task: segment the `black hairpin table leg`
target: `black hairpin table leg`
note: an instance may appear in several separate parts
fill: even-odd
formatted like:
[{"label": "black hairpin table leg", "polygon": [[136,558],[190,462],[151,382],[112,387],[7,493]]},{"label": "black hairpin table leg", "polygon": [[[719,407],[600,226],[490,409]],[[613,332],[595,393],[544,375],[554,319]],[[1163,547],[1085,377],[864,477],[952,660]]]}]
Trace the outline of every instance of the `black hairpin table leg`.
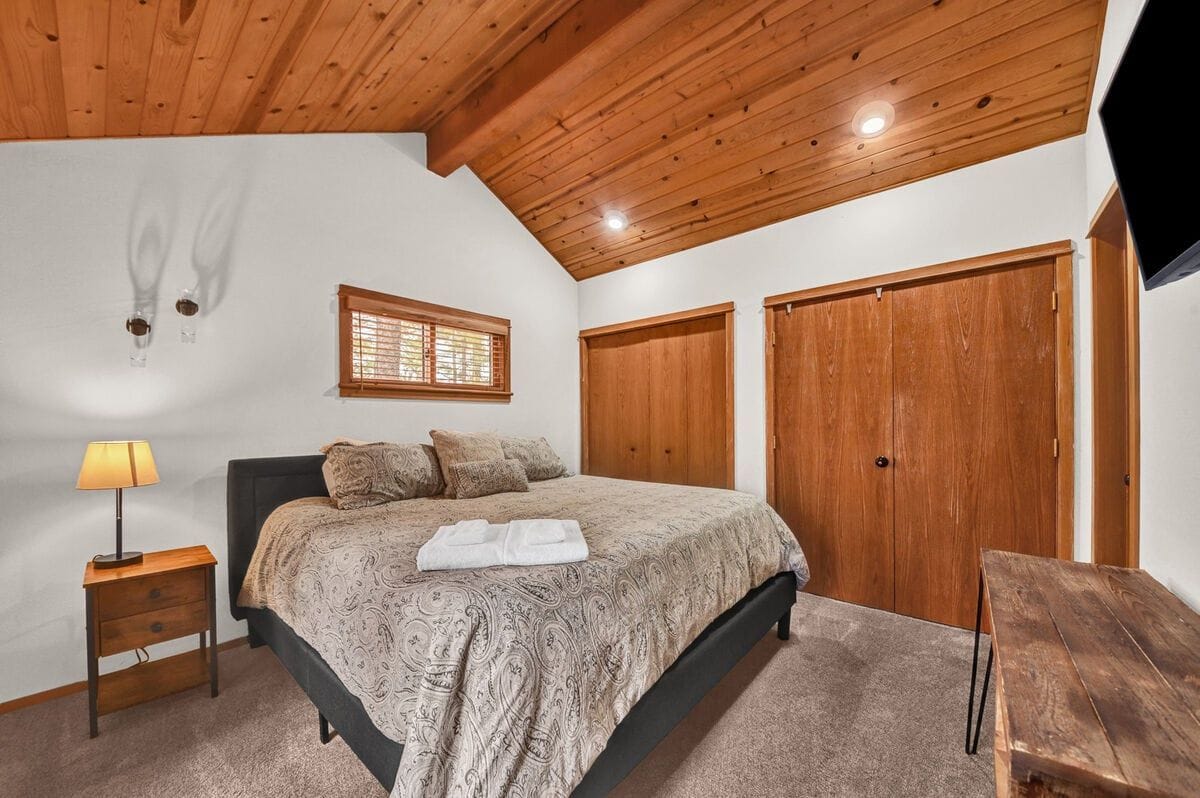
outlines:
[{"label": "black hairpin table leg", "polygon": [[965,753],[969,755],[977,753],[990,679],[993,657],[993,650],[990,643],[977,716],[975,720],[974,734],[972,736],[972,723],[974,712],[975,692],[979,655],[979,642],[981,630],[984,585],[982,572],[980,572],[974,640],[974,652],[968,700],[968,711],[965,744]]}]

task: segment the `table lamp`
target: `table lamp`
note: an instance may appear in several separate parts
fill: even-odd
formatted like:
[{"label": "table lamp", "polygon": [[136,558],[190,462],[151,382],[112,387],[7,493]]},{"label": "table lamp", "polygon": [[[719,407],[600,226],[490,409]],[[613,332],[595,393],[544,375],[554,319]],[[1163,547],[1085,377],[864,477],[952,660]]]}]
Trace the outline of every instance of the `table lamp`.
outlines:
[{"label": "table lamp", "polygon": [[122,551],[122,493],[124,488],[135,487],[159,483],[159,479],[149,443],[144,441],[110,441],[90,442],[85,452],[76,487],[81,490],[99,490],[116,489],[116,553],[95,556],[93,562],[95,568],[110,568],[142,562],[142,551]]}]

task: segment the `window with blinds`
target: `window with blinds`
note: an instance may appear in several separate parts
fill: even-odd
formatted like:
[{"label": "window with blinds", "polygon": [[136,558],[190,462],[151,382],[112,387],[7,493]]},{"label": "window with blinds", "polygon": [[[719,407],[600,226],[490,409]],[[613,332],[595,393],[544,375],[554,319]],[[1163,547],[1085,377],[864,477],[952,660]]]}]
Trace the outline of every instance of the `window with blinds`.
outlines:
[{"label": "window with blinds", "polygon": [[511,397],[509,358],[509,320],[431,304],[343,285],[339,290],[340,395],[349,396],[467,399],[506,401]]}]

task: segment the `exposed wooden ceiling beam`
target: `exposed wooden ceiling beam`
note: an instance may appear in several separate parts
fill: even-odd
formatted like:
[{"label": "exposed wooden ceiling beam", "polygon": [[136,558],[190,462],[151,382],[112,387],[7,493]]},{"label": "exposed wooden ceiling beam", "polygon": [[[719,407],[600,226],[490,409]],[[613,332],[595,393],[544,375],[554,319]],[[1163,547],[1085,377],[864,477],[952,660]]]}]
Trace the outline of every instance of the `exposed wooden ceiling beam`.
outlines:
[{"label": "exposed wooden ceiling beam", "polygon": [[694,4],[694,0],[581,0],[474,91],[427,132],[427,166],[431,171],[446,177],[528,121],[548,103],[572,90],[634,45]]}]

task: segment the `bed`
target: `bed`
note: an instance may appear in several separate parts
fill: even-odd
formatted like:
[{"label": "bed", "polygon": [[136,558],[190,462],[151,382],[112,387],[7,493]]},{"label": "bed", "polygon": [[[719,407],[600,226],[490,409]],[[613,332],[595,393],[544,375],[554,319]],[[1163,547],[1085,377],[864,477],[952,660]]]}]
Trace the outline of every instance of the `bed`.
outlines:
[{"label": "bed", "polygon": [[[773,625],[784,639],[796,590],[807,578],[807,565],[792,535],[766,504],[746,494],[579,476],[534,483],[529,491],[468,500],[416,499],[351,512],[332,509],[321,474],[322,456],[231,461],[228,474],[229,582],[232,614],[248,622],[251,645],[268,645],[316,706],[323,734],[330,723],[383,786],[397,794],[604,795],[621,780]],[[587,562],[566,565],[422,573],[415,570],[415,551],[438,525],[461,518],[578,517],[592,552]]]}]

